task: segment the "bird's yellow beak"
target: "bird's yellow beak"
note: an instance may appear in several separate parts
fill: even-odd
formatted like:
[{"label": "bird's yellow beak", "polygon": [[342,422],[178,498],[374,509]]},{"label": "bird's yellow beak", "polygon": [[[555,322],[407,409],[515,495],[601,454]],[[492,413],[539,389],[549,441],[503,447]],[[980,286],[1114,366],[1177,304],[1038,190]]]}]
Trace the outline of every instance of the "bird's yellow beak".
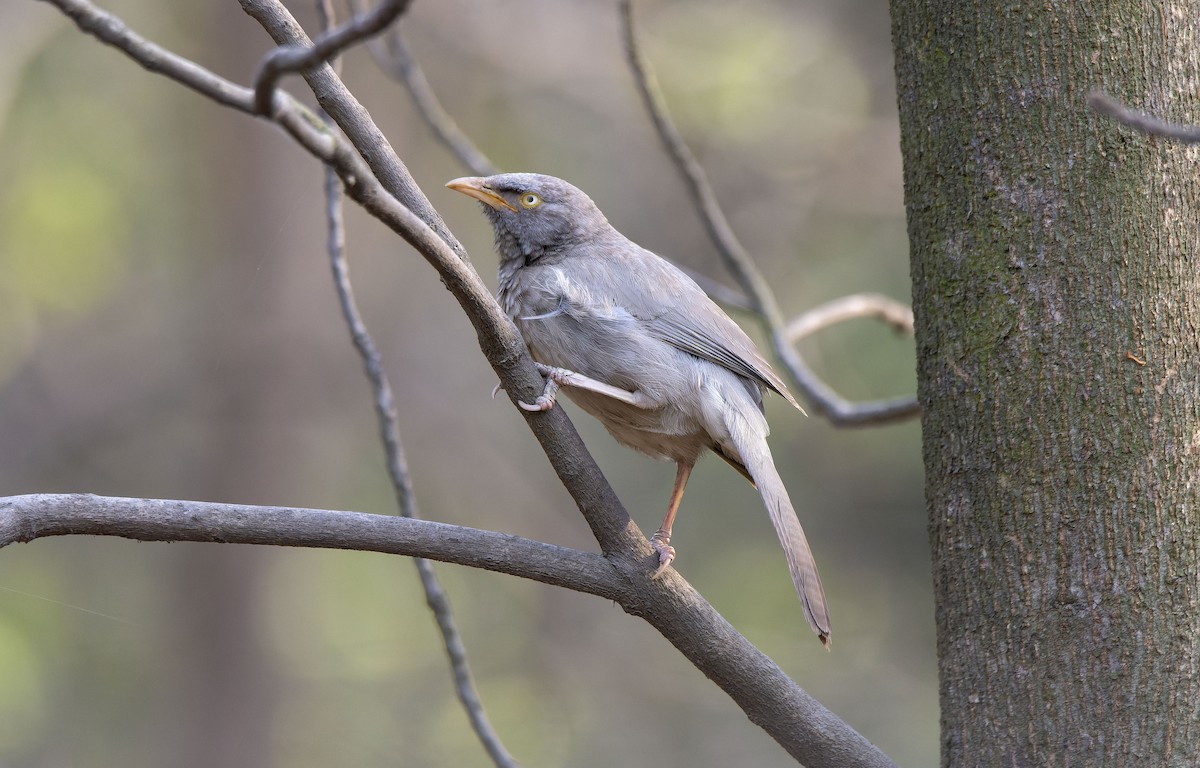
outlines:
[{"label": "bird's yellow beak", "polygon": [[516,208],[495,192],[487,183],[486,179],[481,177],[462,177],[450,181],[445,184],[446,187],[478,200],[498,210],[506,209],[512,212],[517,212]]}]

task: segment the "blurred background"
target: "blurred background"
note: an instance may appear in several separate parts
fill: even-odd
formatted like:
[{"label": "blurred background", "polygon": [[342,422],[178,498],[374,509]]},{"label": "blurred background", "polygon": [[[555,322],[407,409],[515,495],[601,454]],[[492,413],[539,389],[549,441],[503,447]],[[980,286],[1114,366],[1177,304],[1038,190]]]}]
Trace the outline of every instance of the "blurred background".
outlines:
[{"label": "blurred background", "polygon": [[[48,4],[19,1],[0,5],[0,493],[76,492],[394,512],[369,391],[338,311],[324,248],[322,169],[272,126],[213,104],[84,36]],[[0,550],[0,766],[488,766],[454,696],[440,643],[409,560],[372,554],[60,537]],[[887,5],[865,0],[647,0],[639,5],[645,45],[680,128],[709,172],[732,223],[791,315],[850,292],[877,291],[908,301],[908,269]],[[693,476],[675,531],[679,572],[803,687],[905,766],[938,761],[936,669],[918,423],[857,430],[836,429],[771,397],[772,447],[820,563],[836,628],[830,654],[809,633],[768,520],[753,489],[720,461],[706,459]],[[619,229],[645,246],[718,280],[729,282],[639,104],[621,54],[616,6],[607,0],[417,1],[402,22],[411,45],[448,110],[501,168],[558,174],[588,191]],[[440,565],[486,707],[505,744],[525,766],[706,766],[787,764],[789,757],[653,630],[608,602],[490,573]],[[380,224],[349,208],[349,257],[358,298],[397,390],[400,420],[423,516],[595,551],[595,542],[514,408],[488,396],[495,381],[458,306],[421,259]],[[475,203],[441,187],[466,172],[417,119],[406,94],[359,49],[347,55],[344,76],[493,286],[491,231]],[[200,3],[119,0],[108,6],[137,31],[237,82],[248,83],[270,40],[231,0]],[[825,331],[799,347],[815,369],[847,398],[913,394],[913,343],[866,319]],[[590,448],[643,530],[658,525],[674,469],[618,447],[596,423],[567,405]],[[291,4],[310,32],[317,27],[311,6]],[[758,338],[754,320],[734,314]]]}]

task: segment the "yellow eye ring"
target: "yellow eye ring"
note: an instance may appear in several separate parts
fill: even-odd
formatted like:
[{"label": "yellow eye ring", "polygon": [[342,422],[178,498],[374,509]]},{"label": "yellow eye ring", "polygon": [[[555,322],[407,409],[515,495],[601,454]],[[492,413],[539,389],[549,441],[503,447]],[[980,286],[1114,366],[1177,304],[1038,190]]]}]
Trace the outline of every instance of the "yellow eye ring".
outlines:
[{"label": "yellow eye ring", "polygon": [[531,192],[527,192],[522,194],[519,200],[521,206],[527,209],[532,209],[537,207],[542,203],[542,199],[536,194]]}]

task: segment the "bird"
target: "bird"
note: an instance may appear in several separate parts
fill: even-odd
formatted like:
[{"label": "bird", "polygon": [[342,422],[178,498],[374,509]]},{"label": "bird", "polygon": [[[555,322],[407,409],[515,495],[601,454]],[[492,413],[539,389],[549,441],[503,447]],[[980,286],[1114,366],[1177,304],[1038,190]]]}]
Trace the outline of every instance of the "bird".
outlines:
[{"label": "bird", "polygon": [[688,478],[698,459],[710,449],[756,486],[781,544],[807,621],[824,646],[829,647],[831,627],[826,600],[813,555],[767,443],[768,428],[763,406],[764,393],[773,392],[804,411],[746,333],[688,276],[664,258],[636,244],[616,230],[586,193],[560,178],[534,173],[507,173],[488,176],[455,178],[445,186],[479,201],[493,228],[498,258],[498,301],[517,327],[547,385],[534,403],[518,402],[525,410],[544,411],[554,406],[559,391],[600,422],[618,443],[676,465],[676,477],[662,524],[650,540],[659,562],[653,576],[661,575],[677,555],[669,540]]}]

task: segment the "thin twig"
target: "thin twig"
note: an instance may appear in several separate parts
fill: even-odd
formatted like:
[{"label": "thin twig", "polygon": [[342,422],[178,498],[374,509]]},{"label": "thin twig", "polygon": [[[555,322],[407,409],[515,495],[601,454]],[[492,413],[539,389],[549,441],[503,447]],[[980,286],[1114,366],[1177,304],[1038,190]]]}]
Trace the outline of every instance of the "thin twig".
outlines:
[{"label": "thin twig", "polygon": [[[335,287],[344,318],[375,397],[375,407],[388,470],[397,499],[399,511],[405,518],[420,518],[418,505],[400,434],[394,395],[380,355],[355,301],[345,250],[345,233],[341,182],[334,170],[326,165],[325,186],[328,248]],[[418,573],[427,603],[436,621],[451,668],[457,695],[473,730],[495,765],[505,768],[517,768],[517,763],[507,751],[488,719],[470,671],[466,650],[455,621],[449,600],[429,560],[418,556],[412,560]],[[330,0],[318,0],[323,30],[333,16]],[[322,116],[332,128],[332,119],[322,111]],[[339,62],[335,59],[330,62],[337,72]]]},{"label": "thin twig", "polygon": [[293,45],[276,47],[260,62],[255,78],[255,110],[262,115],[269,115],[273,96],[278,81],[284,74],[301,71],[323,64],[332,59],[341,51],[367,38],[377,34],[394,21],[406,8],[411,0],[383,0],[368,13],[354,16],[344,24],[326,31],[309,45]]},{"label": "thin twig", "polygon": [[920,411],[915,397],[859,403],[851,403],[840,397],[814,374],[787,338],[783,316],[768,283],[736,236],[718,201],[704,171],[671,119],[653,72],[641,51],[631,0],[621,0],[620,9],[625,53],[638,91],[663,144],[684,180],[690,197],[711,239],[736,281],[748,295],[752,307],[769,334],[776,353],[807,400],[834,424],[845,426],[872,425],[911,417]]},{"label": "thin twig", "polygon": [[397,26],[392,28],[386,36],[369,42],[368,49],[381,69],[405,86],[413,100],[419,114],[441,143],[451,150],[458,160],[474,174],[484,176],[496,174],[499,170],[459,127],[440,102]]},{"label": "thin twig", "polygon": [[899,333],[912,334],[914,327],[913,312],[909,306],[881,294],[859,293],[832,300],[809,310],[789,321],[784,331],[791,344],[822,329],[847,320],[862,317],[877,317]]},{"label": "thin twig", "polygon": [[[461,164],[476,175],[487,176],[499,173],[498,168],[458,125],[441,103],[404,38],[399,27],[392,27],[384,39],[377,38],[368,42],[368,48],[379,67],[407,89],[419,114],[442,144],[454,154]],[[724,305],[741,309],[752,309],[750,299],[742,292],[714,280],[684,265],[675,264],[690,277],[715,301]],[[357,8],[360,4],[357,0],[353,0],[350,7]]]},{"label": "thin twig", "polygon": [[[363,106],[329,66],[318,65],[299,72],[308,84],[318,103],[334,120],[384,189],[414,213],[444,241],[462,261],[468,261],[468,255],[414,180],[406,167]],[[265,29],[277,45],[306,47],[313,44],[302,27],[279,0],[238,0],[243,9]]]},{"label": "thin twig", "polygon": [[[340,181],[334,171],[326,169],[327,210],[330,221],[330,253],[335,282],[343,313],[375,394],[375,407],[385,451],[387,465],[401,514],[410,518],[420,517],[402,442],[400,437],[393,393],[383,368],[382,360],[355,304],[341,241],[342,227]],[[413,562],[419,574],[427,604],[435,617],[451,667],[458,697],[478,738],[495,764],[509,768],[516,768],[517,764],[509,754],[488,720],[471,675],[465,649],[446,595],[428,559],[416,557]]]},{"label": "thin twig", "polygon": [[1115,120],[1144,134],[1163,137],[1186,143],[1200,143],[1200,126],[1187,124],[1170,123],[1147,113],[1133,110],[1103,91],[1096,89],[1089,93],[1087,99],[1088,104],[1099,113]]}]

